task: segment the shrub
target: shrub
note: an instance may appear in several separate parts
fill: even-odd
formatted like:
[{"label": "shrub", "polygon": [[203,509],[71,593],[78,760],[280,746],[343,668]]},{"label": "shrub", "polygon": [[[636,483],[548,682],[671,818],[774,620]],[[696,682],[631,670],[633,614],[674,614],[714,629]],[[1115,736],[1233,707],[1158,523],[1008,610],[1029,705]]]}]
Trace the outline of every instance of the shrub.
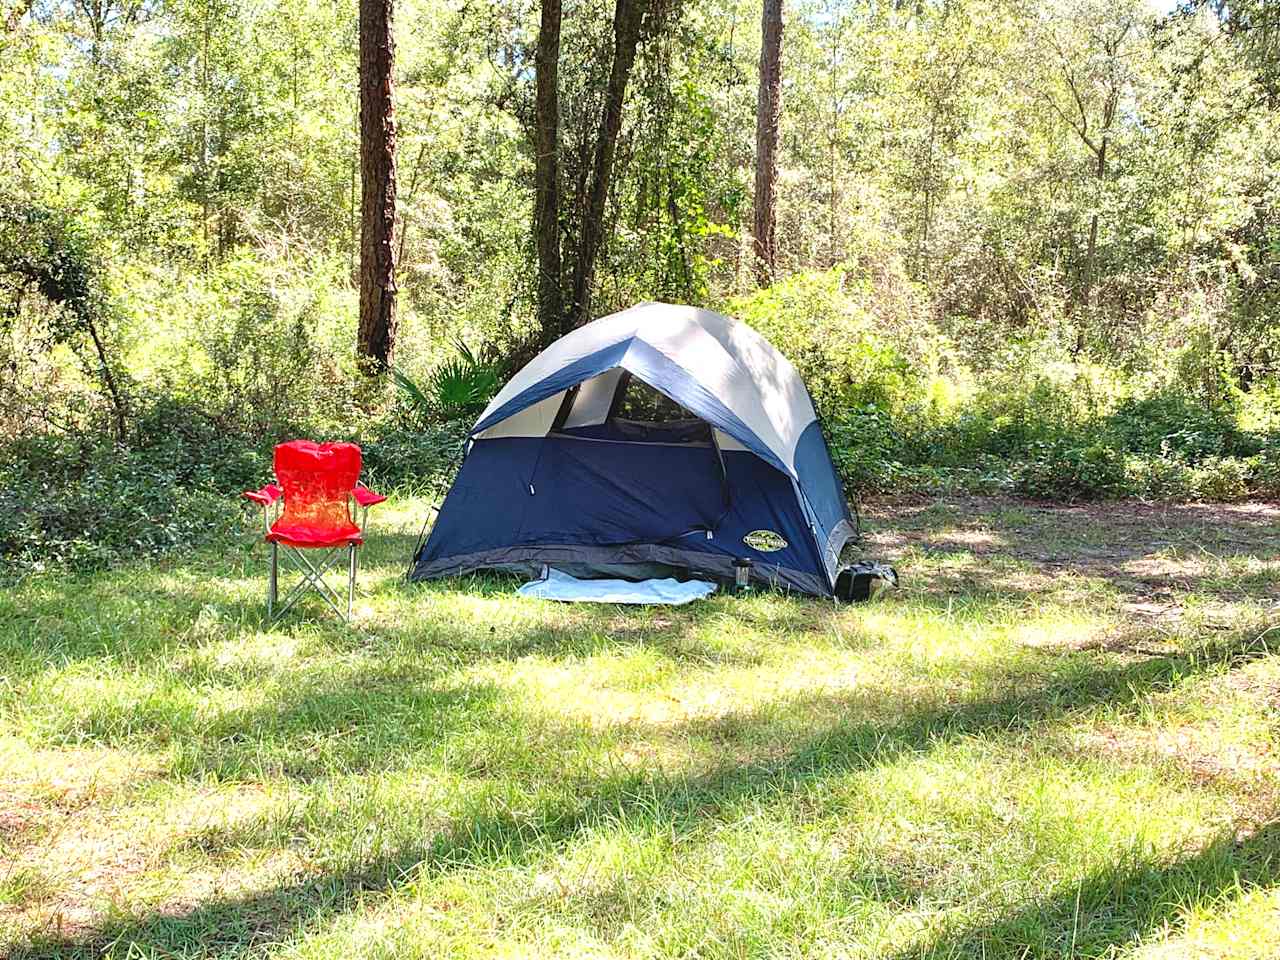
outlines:
[{"label": "shrub", "polygon": [[[1030,496],[1068,500],[1134,496],[1160,500],[1229,500],[1274,494],[1280,486],[1280,445],[1269,412],[1273,405],[1271,387],[1259,384],[1251,394],[1238,390],[1214,405],[1167,384],[1144,390],[1122,373],[1092,364],[1043,360],[1027,345],[1008,348],[1003,367],[987,372],[975,386],[963,381],[953,391],[939,389],[937,373],[925,380],[929,392],[889,407],[878,404],[847,408],[825,419],[834,460],[851,493],[916,489],[1022,493]],[[951,393],[947,403],[934,403],[930,396]],[[1255,427],[1242,430],[1242,420]]]},{"label": "shrub", "polygon": [[[98,244],[81,222],[66,211],[15,199],[4,199],[0,203],[0,333],[8,340],[14,320],[28,311],[26,294],[36,292],[49,346],[57,344],[71,348],[83,370],[97,381],[112,410],[111,423],[118,439],[123,438],[128,413],[127,378],[119,366],[114,345],[117,338],[118,318],[97,250]],[[30,361],[24,356],[22,364],[11,364],[14,370]]]},{"label": "shrub", "polygon": [[1271,440],[1257,459],[1252,482],[1252,491],[1255,495],[1274,499],[1280,497],[1280,436]]},{"label": "shrub", "polygon": [[1034,445],[1084,448],[1100,439],[1096,428],[1097,412],[1108,407],[1125,388],[1117,375],[1091,365],[1039,361],[1028,348],[1010,350],[1006,368],[989,371],[963,401],[950,407],[907,405],[897,415],[904,428],[904,456],[917,463],[934,463],[953,468],[973,469],[984,457],[997,457],[1009,462],[1035,456]]},{"label": "shrub", "polygon": [[1063,441],[1050,442],[1037,441],[1031,444],[1027,457],[1013,470],[1018,491],[1031,496],[1062,500],[1097,499],[1118,496],[1125,492],[1127,479],[1125,457],[1120,451],[1098,442],[1079,447]]},{"label": "shrub", "polygon": [[1145,499],[1161,501],[1181,501],[1196,499],[1196,480],[1192,468],[1182,460],[1172,457],[1158,456],[1131,456],[1128,460],[1126,469],[1128,490]]},{"label": "shrub", "polygon": [[410,425],[395,419],[390,419],[378,425],[376,432],[361,442],[368,483],[383,489],[397,488],[439,498],[447,491],[462,459],[471,422],[470,418],[433,425]]},{"label": "shrub", "polygon": [[354,308],[339,296],[332,277],[337,268],[323,262],[303,268],[291,262],[263,262],[242,258],[224,261],[206,274],[195,276],[156,275],[130,305],[136,313],[135,334],[138,340],[128,359],[136,381],[151,384],[151,390],[197,410],[222,431],[271,443],[296,436],[335,436],[359,420],[356,391],[363,385],[354,368]]},{"label": "shrub", "polygon": [[20,570],[57,566],[73,568],[95,567],[122,560],[161,556],[168,552],[232,537],[241,529],[240,512],[235,500],[210,486],[185,479],[169,448],[131,449],[109,442],[96,443],[41,437],[10,445],[0,479],[0,550]]},{"label": "shrub", "polygon": [[1240,430],[1233,410],[1223,405],[1209,407],[1183,394],[1166,389],[1145,397],[1132,399],[1120,404],[1101,426],[1114,438],[1114,442],[1135,453],[1173,457],[1192,464],[1211,457],[1252,455],[1258,453],[1261,445],[1259,439]]},{"label": "shrub", "polygon": [[869,308],[871,293],[867,282],[839,268],[823,273],[797,274],[756,293],[733,300],[725,309],[760,332],[794,364],[804,380],[822,418],[840,418],[848,411],[873,404],[882,409],[895,410],[924,392],[927,371],[922,363],[912,361],[894,342],[892,325]]},{"label": "shrub", "polygon": [[1196,489],[1198,498],[1213,501],[1229,501],[1243,499],[1249,495],[1253,470],[1257,463],[1242,458],[1234,457],[1209,457],[1195,468]]},{"label": "shrub", "polygon": [[884,410],[873,404],[869,404],[829,424],[829,439],[834,463],[849,494],[855,496],[865,493],[890,491],[902,479],[903,469],[900,453],[902,442],[892,417]]},{"label": "shrub", "polygon": [[503,368],[497,360],[479,358],[462,341],[456,341],[457,353],[436,366],[420,385],[401,370],[393,370],[392,375],[408,414],[420,423],[443,422],[476,417],[502,386]]},{"label": "shrub", "polygon": [[231,493],[259,485],[271,470],[271,450],[275,440],[291,439],[283,429],[273,437],[256,436],[244,429],[231,429],[192,401],[161,395],[150,397],[136,419],[131,438],[132,456],[170,464],[178,483],[185,487],[200,487]]}]

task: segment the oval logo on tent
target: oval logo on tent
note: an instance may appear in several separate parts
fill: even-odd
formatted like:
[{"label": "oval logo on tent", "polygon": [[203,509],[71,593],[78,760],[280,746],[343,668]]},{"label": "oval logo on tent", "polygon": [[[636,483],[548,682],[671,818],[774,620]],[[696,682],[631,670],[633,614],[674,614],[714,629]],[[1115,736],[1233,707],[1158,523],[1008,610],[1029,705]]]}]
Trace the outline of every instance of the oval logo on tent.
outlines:
[{"label": "oval logo on tent", "polygon": [[766,530],[756,530],[744,535],[743,542],[748,546],[755,550],[762,552],[775,552],[786,548],[789,544],[783,537],[774,531]]}]

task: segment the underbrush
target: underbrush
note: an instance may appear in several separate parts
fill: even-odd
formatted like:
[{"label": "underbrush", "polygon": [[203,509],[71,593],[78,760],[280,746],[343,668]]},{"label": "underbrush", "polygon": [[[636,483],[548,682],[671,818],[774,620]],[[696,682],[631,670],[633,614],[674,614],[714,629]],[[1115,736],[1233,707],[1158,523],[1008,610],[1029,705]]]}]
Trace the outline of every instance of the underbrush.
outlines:
[{"label": "underbrush", "polygon": [[[0,548],[11,574],[47,567],[92,568],[245,536],[257,519],[238,495],[270,478],[272,445],[297,436],[360,442],[364,453],[366,482],[375,488],[441,500],[462,459],[470,418],[431,423],[392,400],[379,415],[340,426],[301,419],[274,423],[267,434],[211,415],[192,402],[157,396],[140,411],[134,431],[121,443],[99,429],[66,436],[37,435],[6,444],[0,462]],[[889,398],[823,410],[834,461],[852,498],[871,493],[1001,493],[1065,501],[1129,498],[1170,501],[1222,501],[1280,496],[1280,438],[1276,433],[1241,430],[1230,407],[1212,409],[1170,393],[1127,399],[1107,409],[1081,412],[1046,396],[1044,385],[1031,392],[975,395],[949,409]]]},{"label": "underbrush", "polygon": [[1166,394],[1124,402],[1108,413],[1078,417],[1047,417],[1029,403],[1016,415],[992,410],[976,403],[949,417],[931,417],[910,406],[897,414],[871,404],[827,420],[833,457],[849,490],[881,493],[909,490],[945,492],[1008,493],[1066,501],[1129,498],[1163,501],[1223,501],[1280,496],[1280,434],[1242,431],[1229,409],[1206,409],[1185,398]]},{"label": "underbrush", "polygon": [[[215,419],[192,403],[157,397],[144,411],[125,443],[100,430],[65,436],[39,435],[7,443],[0,459],[0,550],[12,574],[53,565],[81,570],[245,536],[255,517],[238,495],[270,478],[272,445],[297,436],[360,442],[364,453],[366,482],[376,488],[442,500],[462,458],[470,419],[429,423],[393,402],[382,414],[338,428],[304,421],[277,424],[265,435]],[[997,408],[977,396],[949,413],[910,404],[865,403],[824,412],[833,458],[851,496],[900,492],[1003,493],[1066,501],[1129,498],[1170,501],[1222,501],[1280,496],[1280,436],[1241,430],[1228,410],[1207,410],[1184,398],[1166,394],[1124,401],[1108,412],[1089,416],[1045,415],[1042,396],[1004,397]]]},{"label": "underbrush", "polygon": [[192,465],[175,458],[171,444],[164,449],[128,448],[114,443],[44,437],[10,445],[0,472],[0,552],[6,557],[11,572],[58,568],[83,569],[103,566],[122,559],[156,557],[176,549],[225,540],[239,529],[239,512],[222,491],[202,475],[209,464]]},{"label": "underbrush", "polygon": [[8,578],[44,568],[84,570],[243,537],[256,530],[257,518],[239,494],[270,479],[272,446],[295,437],[356,441],[365,449],[365,481],[378,488],[441,497],[460,459],[466,429],[456,421],[427,422],[395,398],[389,385],[369,389],[356,374],[350,350],[352,312],[329,264],[305,270],[247,259],[230,261],[199,277],[177,278],[158,270],[130,278],[128,298],[119,298],[106,348],[117,364],[115,375],[124,402],[116,406],[84,371],[93,369],[78,341],[49,349],[59,310],[49,305],[23,313],[0,340],[0,553]]},{"label": "underbrush", "polygon": [[851,495],[913,491],[1007,493],[1060,501],[1135,497],[1157,501],[1232,500],[1280,496],[1280,394],[1273,383],[1253,383],[1247,392],[1234,379],[1229,358],[1193,337],[1165,357],[1153,355],[1148,370],[1125,370],[1075,358],[1050,341],[1032,339],[990,347],[979,357],[971,344],[961,348],[936,327],[908,314],[921,308],[903,276],[877,276],[873,285],[857,266],[845,266],[820,274],[797,276],[729,304],[726,310],[754,326],[790,358],[804,378],[825,428],[835,463]]},{"label": "underbrush", "polygon": [[154,558],[202,545],[233,541],[256,529],[257,514],[239,494],[258,487],[271,478],[271,453],[274,443],[300,436],[360,442],[365,457],[364,481],[374,488],[441,499],[461,459],[467,424],[460,422],[407,427],[393,415],[362,423],[362,431],[327,432],[300,423],[264,438],[220,428],[196,407],[160,401],[124,443],[97,431],[73,436],[38,436],[6,444],[0,463],[0,553],[6,560],[10,575],[45,569],[91,570],[126,560]]},{"label": "underbrush", "polygon": [[[232,262],[194,283],[178,286],[138,284],[127,311],[170,319],[156,337],[143,337],[125,321],[112,328],[123,357],[117,377],[128,402],[127,430],[115,428],[111,403],[59,353],[34,349],[47,337],[48,320],[37,313],[23,319],[3,346],[6,376],[0,396],[0,554],[10,575],[42,567],[89,568],[248,535],[256,519],[238,495],[269,478],[272,445],[296,437],[359,442],[364,450],[366,482],[378,489],[442,500],[463,455],[468,426],[511,370],[495,334],[459,318],[454,342],[407,335],[394,381],[372,388],[356,375],[350,353],[352,308],[326,268],[303,274],[251,262]],[[902,492],[997,493],[1067,501],[1124,498],[1221,501],[1280,496],[1280,388],[1270,381],[1239,385],[1227,359],[1193,340],[1145,370],[1123,369],[1071,357],[1044,339],[1005,343],[978,356],[972,344],[956,345],[942,330],[958,326],[929,323],[924,295],[900,273],[882,265],[876,273],[854,264],[818,274],[797,275],[722,308],[757,328],[795,364],[812,394],[849,496]],[[34,367],[22,367],[27,354],[44,358]]]}]

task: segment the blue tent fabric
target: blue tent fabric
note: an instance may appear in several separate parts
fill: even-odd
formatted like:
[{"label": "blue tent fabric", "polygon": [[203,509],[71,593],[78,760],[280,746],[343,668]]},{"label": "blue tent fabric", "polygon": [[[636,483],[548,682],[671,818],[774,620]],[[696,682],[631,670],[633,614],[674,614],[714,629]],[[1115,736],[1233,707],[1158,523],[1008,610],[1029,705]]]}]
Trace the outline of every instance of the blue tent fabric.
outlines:
[{"label": "blue tent fabric", "polygon": [[[731,580],[735,558],[751,559],[753,580],[824,597],[832,595],[840,549],[853,533],[848,506],[809,397],[793,367],[754,331],[717,313],[664,304],[646,304],[582,327],[552,345],[513,378],[474,425],[470,448],[428,539],[415,557],[410,578],[418,580],[488,568],[535,574],[545,564],[589,575],[622,573],[641,580],[659,571]],[[680,424],[637,424],[616,419],[606,402],[595,412],[583,407],[571,428],[559,426],[587,388],[620,369],[676,402],[698,419]]]},{"label": "blue tent fabric", "polygon": [[487,428],[548,397],[580,384],[591,377],[619,366],[630,344],[625,342],[607,347],[567,365],[509,400],[496,409],[490,406],[472,429],[472,435],[483,432]]},{"label": "blue tent fabric", "polygon": [[796,448],[796,468],[801,479],[801,490],[813,515],[816,529],[823,534],[822,546],[826,565],[833,575],[839,563],[840,550],[855,533],[843,487],[835,470],[825,438],[816,419],[802,434]]}]

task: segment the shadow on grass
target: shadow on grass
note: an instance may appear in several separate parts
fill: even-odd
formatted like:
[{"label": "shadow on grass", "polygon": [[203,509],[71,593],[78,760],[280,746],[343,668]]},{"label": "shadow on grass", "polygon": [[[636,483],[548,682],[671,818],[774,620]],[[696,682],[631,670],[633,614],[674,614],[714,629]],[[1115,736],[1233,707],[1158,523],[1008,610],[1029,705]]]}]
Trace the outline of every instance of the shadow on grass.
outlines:
[{"label": "shadow on grass", "polygon": [[[336,864],[321,876],[291,881],[252,894],[208,900],[185,909],[111,920],[88,940],[45,937],[18,949],[17,958],[153,954],[231,958],[299,937],[359,905],[364,893],[390,893],[415,880],[494,863],[525,865],[564,849],[574,838],[603,825],[635,820],[672,836],[688,835],[709,821],[732,819],[739,805],[772,804],[823,780],[887,764],[905,754],[927,752],[937,744],[1031,729],[1103,704],[1122,707],[1202,671],[1236,665],[1268,652],[1264,643],[1250,632],[1181,654],[1098,669],[1084,664],[1031,685],[1019,677],[981,698],[957,704],[939,702],[922,705],[881,693],[877,713],[897,720],[844,719],[867,708],[863,696],[816,695],[790,704],[806,719],[815,706],[831,721],[784,755],[765,760],[736,760],[687,776],[624,769],[605,776],[567,775],[555,748],[539,753],[522,775],[533,779],[535,803],[516,811],[501,792],[480,794],[426,839],[418,828],[388,839],[387,853],[364,862]],[[1269,885],[1277,881],[1277,831],[1270,827],[1239,846],[1221,842],[1171,866],[1135,861],[1117,864],[1058,895],[982,925],[948,933],[902,957],[964,956],[989,942],[1012,956],[1047,955],[1069,935],[1094,957],[1175,917],[1180,905],[1213,900],[1236,884]],[[690,722],[677,729],[688,735],[717,738],[729,745],[752,740],[780,721],[777,708]],[[566,724],[549,742],[580,736],[584,731]],[[1041,944],[1029,954],[1013,944]]]},{"label": "shadow on grass", "polygon": [[[459,741],[454,753],[483,769],[492,767],[477,756],[477,737],[522,732],[554,747],[557,737],[535,729],[499,686],[441,680],[460,666],[551,652],[559,659],[594,653],[628,637],[627,631],[677,662],[758,661],[759,654],[722,654],[693,637],[701,619],[722,612],[708,605],[702,612],[674,612],[658,626],[642,611],[576,613],[568,624],[557,627],[535,623],[496,643],[482,624],[474,631],[461,624],[439,625],[425,638],[417,625],[383,630],[366,642],[377,656],[339,667],[321,676],[311,673],[306,660],[225,664],[198,656],[185,662],[179,657],[149,695],[115,700],[99,698],[49,718],[46,736],[53,742],[92,742],[108,746],[137,745],[172,750],[171,775],[236,780],[281,776],[307,781],[336,773],[359,773],[414,762],[437,745]],[[857,727],[872,738],[928,741],[946,728],[981,729],[996,721],[1011,726],[1071,709],[1073,697],[1084,703],[1136,696],[1126,685],[1136,682],[1149,689],[1214,661],[1216,645],[1173,656],[1158,655],[1122,669],[1099,669],[1097,656],[1049,649],[1028,651],[1008,661],[975,663],[969,673],[973,699],[954,703],[914,691],[909,702],[895,691],[860,687],[847,694],[769,704],[756,715],[741,712],[662,727],[665,737],[697,736],[727,747],[746,746],[776,725],[775,741],[817,743],[812,730],[802,724],[786,728],[787,715],[832,717],[831,738],[844,736],[839,717],[873,718]],[[218,692],[225,688],[233,702],[251,690],[248,705],[217,710]],[[583,727],[569,743],[606,739],[604,732]],[[866,646],[879,641],[875,631],[863,630],[849,642]],[[784,604],[781,620],[805,613],[806,603]],[[365,641],[335,625],[333,641]],[[1051,668],[1060,677],[1048,688],[1040,682]],[[449,657],[418,656],[437,648],[449,649]],[[623,734],[642,732],[640,724],[622,723]],[[770,630],[778,618],[766,616]],[[992,698],[987,691],[1009,690]]]},{"label": "shadow on grass", "polygon": [[[1280,527],[1273,505],[1167,504],[1148,505],[1129,502],[1082,505],[1065,505],[987,497],[968,497],[926,503],[879,503],[873,510],[868,552],[880,555],[914,554],[925,566],[940,563],[945,566],[930,572],[930,588],[960,593],[983,592],[994,574],[993,564],[1008,564],[1011,558],[1039,577],[1069,574],[1108,582],[1123,594],[1142,599],[1170,590],[1191,591],[1227,601],[1274,594],[1274,571],[1223,570],[1232,564],[1280,561]],[[958,561],[968,567],[945,569]]]},{"label": "shadow on grass", "polygon": [[1184,911],[1219,901],[1225,895],[1273,887],[1280,882],[1280,824],[1277,820],[1240,841],[1233,835],[1223,836],[1194,854],[1166,863],[1148,862],[1136,853],[1128,860],[1110,865],[1045,897],[983,922],[945,931],[940,935],[893,956],[893,960],[951,960],[1008,957],[1068,957],[1092,960],[1115,956],[1116,948],[1134,944],[1146,934],[1178,923]]}]

